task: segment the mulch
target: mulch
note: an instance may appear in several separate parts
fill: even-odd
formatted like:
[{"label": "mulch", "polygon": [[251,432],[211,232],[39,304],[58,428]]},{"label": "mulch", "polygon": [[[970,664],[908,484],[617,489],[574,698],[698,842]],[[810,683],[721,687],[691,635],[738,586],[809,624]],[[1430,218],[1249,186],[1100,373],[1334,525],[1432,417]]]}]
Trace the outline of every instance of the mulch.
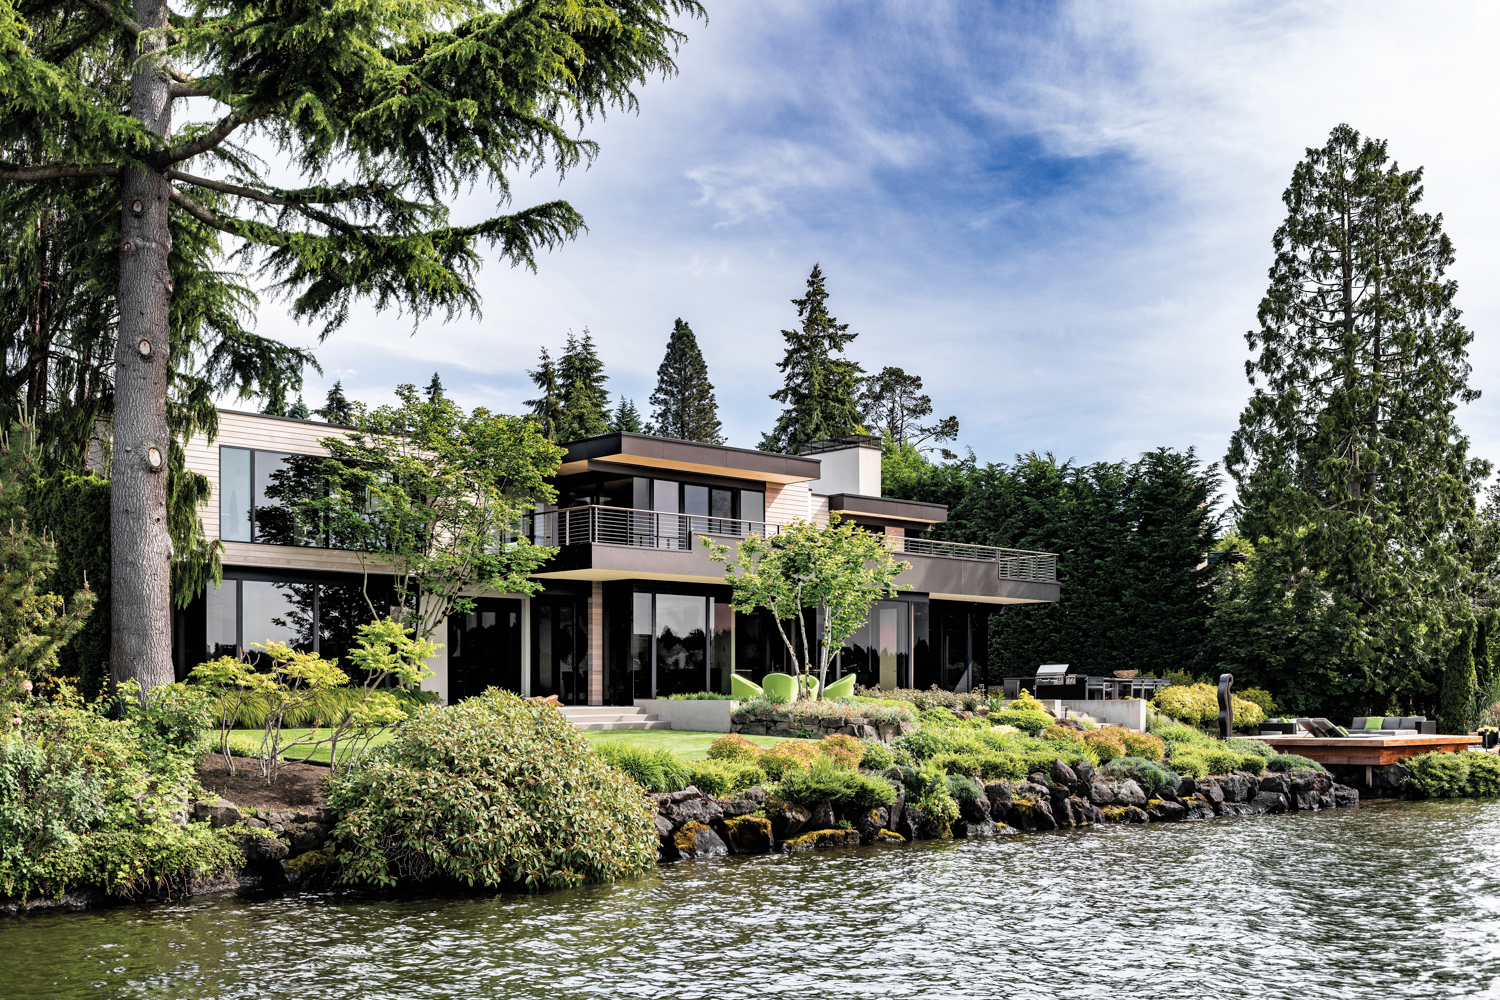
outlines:
[{"label": "mulch", "polygon": [[300,807],[320,807],[326,805],[327,797],[324,782],[331,770],[326,766],[303,763],[288,763],[281,768],[273,785],[267,786],[256,763],[252,760],[242,759],[236,761],[236,774],[230,776],[223,757],[215,752],[200,756],[196,766],[197,777],[205,790],[239,806],[268,811],[279,811]]}]

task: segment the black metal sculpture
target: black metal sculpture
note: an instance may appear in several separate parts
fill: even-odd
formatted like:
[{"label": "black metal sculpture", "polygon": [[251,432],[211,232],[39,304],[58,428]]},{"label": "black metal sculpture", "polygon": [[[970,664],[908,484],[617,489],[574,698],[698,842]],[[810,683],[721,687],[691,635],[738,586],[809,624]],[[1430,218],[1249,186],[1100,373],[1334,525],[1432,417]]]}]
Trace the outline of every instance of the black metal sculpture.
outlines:
[{"label": "black metal sculpture", "polygon": [[1232,688],[1234,679],[1232,674],[1225,673],[1220,675],[1218,687],[1218,701],[1220,709],[1218,718],[1221,739],[1227,740],[1231,737],[1233,730],[1233,719]]}]

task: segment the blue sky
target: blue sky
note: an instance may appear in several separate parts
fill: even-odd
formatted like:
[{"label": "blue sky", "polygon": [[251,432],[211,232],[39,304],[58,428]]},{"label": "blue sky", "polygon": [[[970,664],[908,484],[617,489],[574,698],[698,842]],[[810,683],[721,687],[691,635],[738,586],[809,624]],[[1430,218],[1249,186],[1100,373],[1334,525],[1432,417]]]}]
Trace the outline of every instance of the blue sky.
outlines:
[{"label": "blue sky", "polygon": [[[568,330],[593,332],[616,392],[645,407],[674,317],[691,322],[707,359],[731,445],[752,446],[775,420],[781,337],[813,261],[827,273],[831,310],[860,334],[849,353],[872,371],[891,364],[922,376],[939,410],[961,418],[960,444],[993,461],[1033,449],[1083,461],[1127,459],[1156,446],[1191,447],[1218,461],[1246,397],[1244,332],[1253,325],[1292,165],[1340,121],[1387,140],[1399,163],[1427,167],[1427,209],[1444,213],[1458,252],[1459,304],[1476,335],[1474,383],[1487,394],[1459,415],[1479,454],[1500,459],[1494,270],[1500,255],[1491,100],[1500,90],[1500,7],[1457,4],[803,2],[707,0],[710,22],[687,24],[679,76],[644,87],[639,115],[614,115],[586,130],[603,151],[588,171],[519,179],[517,206],[564,196],[583,213],[590,231],[540,260],[537,274],[490,263],[480,275],[483,316],[422,324],[365,309],[317,350],[326,376],[310,378],[306,398],[314,406],[335,377],[357,398],[380,403],[398,381],[425,383],[435,369],[459,401],[517,413],[531,388],[525,375],[542,344],[560,348]],[[258,329],[299,344],[312,338],[268,301]],[[456,202],[460,219],[488,215],[493,195],[477,190]]]}]

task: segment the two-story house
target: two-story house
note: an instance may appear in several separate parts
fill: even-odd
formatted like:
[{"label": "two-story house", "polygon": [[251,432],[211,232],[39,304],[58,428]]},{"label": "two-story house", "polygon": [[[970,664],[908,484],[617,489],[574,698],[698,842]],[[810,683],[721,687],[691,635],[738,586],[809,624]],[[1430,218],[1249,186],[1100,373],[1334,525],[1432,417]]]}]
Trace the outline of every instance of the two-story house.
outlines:
[{"label": "two-story house", "polygon": [[[947,517],[943,506],[880,497],[880,449],[876,439],[860,436],[804,446],[798,457],[621,432],[570,443],[556,478],[558,506],[539,512],[530,527],[535,541],[560,549],[535,577],[544,589],[532,596],[476,593],[473,613],[451,615],[427,686],[451,702],[495,686],[532,696],[556,695],[567,705],[617,705],[677,693],[729,690],[733,672],[755,680],[786,665],[787,653],[775,623],[765,612],[734,612],[722,569],[697,542],[704,535],[731,545],[751,533],[765,535],[794,520],[826,521],[833,512],[887,537],[897,557],[911,564],[899,581],[910,588],[878,604],[835,661],[834,675],[856,673],[864,686],[968,688],[986,660],[988,615],[1002,605],[1051,602],[1058,598],[1055,555],[932,540],[922,533]],[[177,616],[175,646],[179,675],[203,659],[278,638],[337,658],[347,649],[355,628],[387,600],[388,579],[362,574],[359,558],[311,532],[291,539],[278,525],[274,483],[288,456],[322,454],[319,440],[340,430],[318,422],[223,411],[217,441],[195,438],[187,449],[188,465],[213,481],[215,501],[203,513],[205,530],[224,541],[224,583]]]}]

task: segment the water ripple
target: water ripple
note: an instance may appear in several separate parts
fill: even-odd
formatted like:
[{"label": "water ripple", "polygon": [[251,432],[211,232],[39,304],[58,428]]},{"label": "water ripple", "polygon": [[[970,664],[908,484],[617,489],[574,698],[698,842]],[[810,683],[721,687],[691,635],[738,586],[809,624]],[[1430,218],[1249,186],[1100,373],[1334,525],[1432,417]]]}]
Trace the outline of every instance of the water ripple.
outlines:
[{"label": "water ripple", "polygon": [[370,901],[335,895],[212,898],[179,905],[24,918],[0,924],[0,994],[11,1000],[76,997],[379,1000],[634,998],[1040,998],[1222,998],[1363,1000],[1395,993],[1431,998],[1500,996],[1500,803],[1385,803],[1330,813],[1015,836],[975,843],[940,843],[678,864],[631,884],[588,888],[544,896],[408,897]]}]

